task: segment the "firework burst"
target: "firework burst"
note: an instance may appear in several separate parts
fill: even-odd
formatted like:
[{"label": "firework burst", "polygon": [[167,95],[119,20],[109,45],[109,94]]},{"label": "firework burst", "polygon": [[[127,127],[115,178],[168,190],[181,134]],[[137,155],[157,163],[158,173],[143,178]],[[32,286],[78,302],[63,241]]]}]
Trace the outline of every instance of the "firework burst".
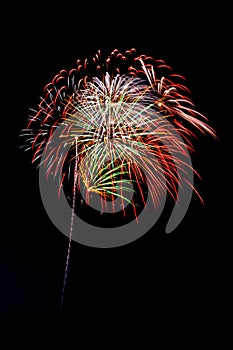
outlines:
[{"label": "firework burst", "polygon": [[73,221],[77,198],[80,194],[86,204],[90,203],[92,196],[97,195],[101,204],[101,212],[116,212],[120,209],[126,216],[125,206],[130,205],[137,220],[138,218],[137,204],[135,198],[135,192],[141,203],[146,207],[147,195],[146,186],[149,190],[155,208],[168,193],[175,201],[179,200],[179,187],[183,178],[185,183],[197,192],[192,183],[186,175],[190,171],[196,173],[189,162],[185,160],[189,153],[194,151],[193,139],[197,137],[197,132],[207,133],[215,137],[215,132],[208,124],[208,120],[196,110],[184,77],[175,73],[163,60],[156,60],[151,56],[137,55],[135,48],[121,53],[117,49],[104,58],[99,50],[93,58],[76,61],[75,67],[69,71],[61,70],[44,88],[40,103],[29,119],[26,129],[21,132],[26,139],[25,148],[33,151],[32,162],[44,170],[46,176],[57,179],[58,197],[66,182],[71,183],[72,189],[72,214],[68,255],[67,253],[66,276],[73,229]]},{"label": "firework burst", "polygon": [[[182,173],[183,165],[179,158],[179,154],[189,151],[193,151],[192,139],[196,137],[193,126],[202,132],[207,132],[214,135],[214,131],[207,123],[206,118],[195,110],[189,91],[182,76],[173,73],[172,69],[161,60],[156,60],[145,55],[137,56],[135,48],[122,53],[115,49],[108,57],[102,58],[100,51],[90,60],[78,60],[76,67],[69,71],[61,70],[45,88],[38,108],[30,118],[26,129],[22,134],[27,137],[26,147],[33,149],[33,157],[32,162],[45,167],[46,174],[59,178],[58,182],[60,189],[69,169],[63,167],[68,155],[64,151],[64,145],[70,144],[70,154],[69,164],[76,159],[78,166],[79,180],[84,183],[86,190],[85,198],[87,202],[91,192],[99,193],[103,201],[115,196],[122,197],[122,189],[131,191],[128,187],[128,180],[136,181],[143,201],[145,200],[140,184],[145,181],[143,172],[147,172],[147,180],[151,185],[155,206],[166,192],[157,173],[163,171],[166,178],[167,190],[173,198],[177,200],[177,186],[179,180],[177,176],[177,166]],[[181,136],[183,141],[178,143],[168,125],[167,121],[173,125]],[[53,143],[54,130],[62,125],[60,129],[60,144]],[[40,162],[44,149],[49,150],[47,158]],[[161,166],[151,160],[150,154],[155,156]],[[72,149],[77,146],[78,150],[76,155],[72,157]],[[175,161],[171,154],[171,148],[177,156]]]}]

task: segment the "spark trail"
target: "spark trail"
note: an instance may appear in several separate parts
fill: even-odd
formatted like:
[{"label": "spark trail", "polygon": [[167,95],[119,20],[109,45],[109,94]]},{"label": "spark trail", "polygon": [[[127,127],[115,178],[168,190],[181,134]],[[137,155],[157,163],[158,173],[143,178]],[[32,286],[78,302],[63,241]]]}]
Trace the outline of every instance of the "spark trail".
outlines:
[{"label": "spark trail", "polygon": [[66,287],[67,282],[69,265],[71,248],[73,230],[74,226],[75,205],[76,203],[76,190],[77,186],[78,170],[78,165],[77,167],[78,161],[78,152],[77,139],[77,135],[75,138],[75,162],[74,177],[73,192],[72,207],[72,211],[70,227],[70,232],[68,246],[66,258],[66,262],[64,276],[62,292],[60,304],[60,310],[62,310],[64,301],[64,298]]}]

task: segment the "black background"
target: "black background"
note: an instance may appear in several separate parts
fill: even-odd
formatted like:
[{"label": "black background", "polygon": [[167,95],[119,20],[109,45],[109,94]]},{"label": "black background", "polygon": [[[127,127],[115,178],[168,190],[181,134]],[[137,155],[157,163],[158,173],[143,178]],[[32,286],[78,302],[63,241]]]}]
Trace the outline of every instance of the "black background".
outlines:
[{"label": "black background", "polygon": [[[161,323],[174,322],[178,319],[198,318],[199,326],[204,328],[207,320],[216,318],[216,312],[223,308],[218,294],[226,289],[227,278],[225,274],[228,256],[225,252],[228,236],[226,194],[230,180],[226,173],[226,155],[225,126],[227,122],[227,108],[225,89],[225,80],[228,73],[228,27],[224,18],[226,10],[212,9],[211,16],[201,8],[178,8],[153,12],[148,9],[130,11],[113,9],[104,14],[101,8],[95,11],[76,9],[67,5],[48,13],[46,7],[37,7],[20,10],[18,20],[9,19],[9,28],[5,28],[6,32],[5,66],[3,70],[5,92],[2,136],[5,140],[3,145],[4,193],[2,200],[6,201],[6,211],[3,215],[4,224],[1,231],[1,253],[0,257],[1,285],[0,312],[1,320],[73,320],[77,322],[86,316],[89,322],[103,315],[107,319],[118,316],[123,320],[134,318],[140,323],[149,317],[160,319]],[[193,159],[194,165],[203,178],[195,183],[205,202],[204,207],[194,195],[185,218],[176,230],[168,235],[163,232],[167,218],[163,217],[159,225],[131,244],[117,248],[105,249],[91,248],[72,242],[69,276],[63,311],[59,314],[59,309],[68,241],[66,237],[53,226],[42,205],[38,185],[38,172],[30,162],[30,154],[23,153],[19,148],[19,132],[26,124],[29,108],[35,107],[42,88],[62,69],[71,69],[78,58],[93,56],[99,48],[104,54],[116,48],[122,50],[136,47],[138,53],[144,53],[166,61],[176,72],[185,76],[197,109],[209,118],[209,123],[217,132],[219,140],[215,140],[208,136],[200,136],[195,144],[197,152]],[[225,24],[219,24],[220,17]]]}]

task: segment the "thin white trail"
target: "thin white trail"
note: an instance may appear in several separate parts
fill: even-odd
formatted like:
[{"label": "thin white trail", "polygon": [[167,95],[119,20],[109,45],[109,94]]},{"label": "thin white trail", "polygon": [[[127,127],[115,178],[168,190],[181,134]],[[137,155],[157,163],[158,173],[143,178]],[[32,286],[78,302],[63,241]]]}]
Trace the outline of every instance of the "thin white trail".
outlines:
[{"label": "thin white trail", "polygon": [[62,309],[64,301],[64,297],[67,281],[69,264],[71,247],[72,238],[74,223],[75,210],[76,196],[77,177],[77,164],[78,154],[77,137],[75,137],[75,160],[74,179],[73,191],[72,210],[70,226],[69,240],[67,254],[66,258],[66,262],[64,276],[63,286],[61,299],[60,304],[60,309]]}]

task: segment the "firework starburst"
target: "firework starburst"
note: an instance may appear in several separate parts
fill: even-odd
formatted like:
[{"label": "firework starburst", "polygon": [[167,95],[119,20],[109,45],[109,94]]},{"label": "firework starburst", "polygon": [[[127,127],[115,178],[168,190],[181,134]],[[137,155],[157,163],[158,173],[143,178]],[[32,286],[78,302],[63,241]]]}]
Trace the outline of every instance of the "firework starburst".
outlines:
[{"label": "firework starburst", "polygon": [[[145,181],[143,173],[147,173],[147,179],[153,192],[153,201],[156,206],[161,197],[165,195],[161,171],[166,178],[166,189],[175,200],[177,199],[177,188],[179,180],[177,169],[182,173],[183,165],[179,155],[193,150],[192,139],[195,135],[195,128],[202,132],[207,132],[214,135],[214,131],[208,126],[206,118],[195,110],[189,91],[185,84],[182,76],[173,73],[172,69],[161,60],[156,60],[145,55],[138,56],[135,49],[125,51],[122,55],[118,50],[114,50],[107,58],[102,58],[100,51],[90,60],[78,60],[76,67],[68,71],[62,69],[44,89],[44,93],[38,108],[30,119],[24,134],[28,138],[26,143],[33,151],[33,163],[37,163],[41,167],[45,167],[46,174],[57,178],[60,189],[69,168],[63,166],[67,158],[64,145],[70,145],[70,154],[69,164],[76,159],[78,166],[79,180],[84,183],[86,190],[86,202],[90,193],[95,192],[101,196],[102,200],[117,196],[123,198],[122,191],[132,191],[128,186],[129,180],[137,182],[142,201],[146,202],[140,185]],[[182,138],[183,142],[177,142],[169,124],[173,125]],[[53,142],[54,130],[60,127],[60,144]],[[46,148],[47,156],[41,163],[41,157]],[[78,150],[76,156],[72,155],[72,150],[77,146]],[[152,154],[158,162],[151,161]]]},{"label": "firework starburst", "polygon": [[[68,183],[71,187],[69,204],[72,210],[70,217],[69,242],[63,292],[65,288],[71,244],[74,232],[75,215],[83,204],[98,208],[100,214],[122,212],[126,218],[130,207],[138,226],[130,226],[127,231],[112,230],[113,235],[95,228],[95,234],[89,234],[89,225],[82,239],[78,236],[77,241],[93,246],[103,247],[116,246],[128,243],[139,237],[148,230],[157,218],[168,194],[180,206],[175,207],[165,231],[171,232],[182,219],[190,202],[193,189],[201,197],[193,185],[193,173],[197,174],[192,165],[190,154],[194,151],[193,140],[198,137],[198,133],[206,133],[215,137],[215,132],[208,124],[208,119],[196,110],[184,77],[175,73],[165,62],[146,55],[137,55],[135,48],[122,53],[116,49],[104,57],[99,50],[91,59],[78,60],[72,70],[62,70],[44,88],[39,105],[31,114],[26,128],[21,134],[25,139],[24,147],[33,151],[32,162],[38,166],[43,174],[40,178],[40,186],[44,204],[54,221],[61,222],[57,226],[64,230],[66,206],[57,214],[51,213],[51,208],[57,208],[54,198],[48,205],[49,195],[42,179],[44,175],[57,184],[57,201],[61,197],[64,202],[64,189]],[[152,210],[150,217],[141,215],[141,207],[147,207],[148,197],[157,213],[157,217]],[[63,222],[59,216],[64,216]]]}]

